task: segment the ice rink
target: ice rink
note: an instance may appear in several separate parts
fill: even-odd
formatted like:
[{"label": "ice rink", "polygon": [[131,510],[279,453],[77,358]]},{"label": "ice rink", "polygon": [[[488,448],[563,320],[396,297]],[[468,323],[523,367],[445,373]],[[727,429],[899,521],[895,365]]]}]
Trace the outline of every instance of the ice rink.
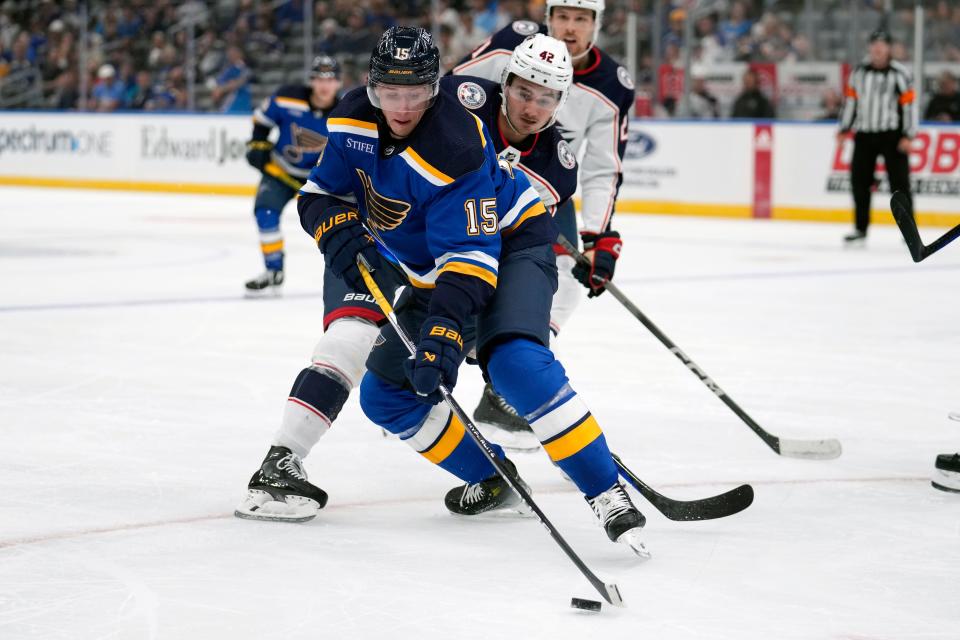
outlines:
[{"label": "ice rink", "polygon": [[[284,216],[288,262],[285,295],[276,300],[244,301],[241,284],[262,269],[250,199],[2,188],[0,207],[0,639],[499,638],[657,640],[957,640],[960,636],[960,495],[937,492],[928,483],[936,454],[960,449],[960,424],[945,417],[960,406],[960,242],[915,265],[894,226],[874,226],[867,250],[841,249],[845,225],[623,215],[616,222],[626,241],[615,280],[628,296],[767,430],[787,438],[839,437],[845,453],[832,462],[780,459],[609,295],[583,303],[555,346],[572,380],[603,426],[611,447],[645,480],[673,498],[703,497],[749,481],[757,491],[754,505],[739,515],[709,522],[671,523],[634,493],[648,520],[645,540],[654,558],[643,564],[606,538],[584,500],[539,453],[511,454],[544,510],[597,575],[618,583],[628,607],[587,614],[569,608],[570,597],[599,598],[534,519],[503,515],[467,520],[448,515],[441,496],[457,482],[363,419],[354,396],[305,464],[312,480],[330,493],[330,503],[313,522],[301,525],[241,521],[231,515],[276,428],[289,388],[321,333],[321,257],[290,207]],[[482,388],[478,370],[462,371],[455,395],[471,410]],[[943,229],[923,228],[928,244]]]}]

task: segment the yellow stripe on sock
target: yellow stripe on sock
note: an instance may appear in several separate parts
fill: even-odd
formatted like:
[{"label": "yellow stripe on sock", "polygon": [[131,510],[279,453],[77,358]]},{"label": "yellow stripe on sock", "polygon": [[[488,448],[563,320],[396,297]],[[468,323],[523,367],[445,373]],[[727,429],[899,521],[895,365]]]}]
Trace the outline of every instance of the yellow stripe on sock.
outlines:
[{"label": "yellow stripe on sock", "polygon": [[274,253],[283,250],[284,243],[283,240],[271,243],[261,243],[261,248],[263,253],[266,254]]},{"label": "yellow stripe on sock", "polygon": [[544,449],[553,461],[563,460],[577,453],[590,444],[602,434],[602,430],[592,415],[579,425],[553,441],[543,444]]},{"label": "yellow stripe on sock", "polygon": [[434,464],[438,464],[446,459],[455,449],[463,439],[465,432],[465,428],[463,424],[452,412],[448,424],[445,430],[436,443],[429,449],[420,453],[427,459]]}]

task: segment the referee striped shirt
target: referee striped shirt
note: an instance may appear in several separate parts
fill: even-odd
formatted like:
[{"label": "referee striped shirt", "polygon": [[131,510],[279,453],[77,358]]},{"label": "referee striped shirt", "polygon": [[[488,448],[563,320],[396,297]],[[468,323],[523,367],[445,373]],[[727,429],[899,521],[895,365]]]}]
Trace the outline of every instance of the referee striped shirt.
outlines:
[{"label": "referee striped shirt", "polygon": [[886,68],[878,69],[867,63],[861,64],[851,75],[845,90],[845,99],[840,121],[840,128],[843,133],[853,129],[859,132],[897,132],[912,139],[916,133],[914,125],[915,93],[911,85],[910,73],[904,65],[892,59]]}]

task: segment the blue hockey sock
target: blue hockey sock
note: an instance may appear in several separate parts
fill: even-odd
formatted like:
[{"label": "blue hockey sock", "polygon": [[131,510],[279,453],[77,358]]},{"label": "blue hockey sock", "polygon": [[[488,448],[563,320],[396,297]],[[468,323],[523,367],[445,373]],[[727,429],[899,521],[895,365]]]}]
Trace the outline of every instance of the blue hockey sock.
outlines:
[{"label": "blue hockey sock", "polygon": [[[397,435],[426,459],[468,483],[476,483],[493,475],[496,471],[479,447],[467,433],[462,422],[454,416],[446,405],[429,406],[418,401],[412,392],[399,388],[384,381],[371,372],[366,372],[360,386],[360,401],[362,410],[369,419],[388,431]],[[499,445],[490,444],[498,457],[503,459],[504,455]]]},{"label": "blue hockey sock", "polygon": [[516,339],[499,344],[491,350],[487,370],[496,391],[522,415],[527,419],[551,460],[561,468],[587,497],[593,497],[613,486],[617,481],[618,473],[599,425],[586,406],[569,384],[565,371],[549,349],[533,341],[525,339]]},{"label": "blue hockey sock", "polygon": [[280,212],[274,209],[264,208],[255,208],[255,217],[259,231],[260,243],[266,268],[270,270],[282,270],[284,258],[284,243],[282,233],[280,229]]}]

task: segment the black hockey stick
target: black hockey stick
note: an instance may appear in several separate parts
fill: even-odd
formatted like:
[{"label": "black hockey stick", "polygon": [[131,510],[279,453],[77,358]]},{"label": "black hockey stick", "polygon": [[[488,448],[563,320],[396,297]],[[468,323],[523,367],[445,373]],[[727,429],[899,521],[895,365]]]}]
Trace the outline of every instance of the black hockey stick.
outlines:
[{"label": "black hockey stick", "polygon": [[914,262],[919,262],[936,252],[960,236],[960,225],[955,226],[929,245],[923,245],[913,213],[911,199],[906,193],[898,191],[891,196],[891,209],[895,220],[905,240]]},{"label": "black hockey stick", "polygon": [[[445,385],[441,384],[438,389],[447,404],[464,425],[467,431],[499,474],[520,497],[524,504],[532,511],[554,540],[603,598],[612,605],[625,606],[616,583],[606,583],[596,576],[564,539],[560,533],[534,501],[529,493],[519,481],[498,458],[488,443]],[[399,323],[391,305],[386,299],[371,274],[369,266],[362,255],[358,255],[358,267],[369,291],[412,356],[416,353],[416,347]]]},{"label": "black hockey stick", "polygon": [[[607,290],[695,375],[777,454],[788,457],[812,459],[830,459],[838,457],[842,451],[840,442],[836,439],[804,440],[781,438],[768,432],[757,423],[734,401],[688,356],[673,342],[610,281],[604,285]],[[588,260],[562,235],[558,235],[558,241],[579,263],[588,264]]]},{"label": "black hockey stick", "polygon": [[663,495],[645,483],[628,468],[616,454],[611,454],[622,476],[650,503],[669,519],[677,521],[692,521],[722,518],[741,512],[752,504],[754,497],[754,491],[748,483],[721,494],[702,499],[687,501],[676,500]]}]

